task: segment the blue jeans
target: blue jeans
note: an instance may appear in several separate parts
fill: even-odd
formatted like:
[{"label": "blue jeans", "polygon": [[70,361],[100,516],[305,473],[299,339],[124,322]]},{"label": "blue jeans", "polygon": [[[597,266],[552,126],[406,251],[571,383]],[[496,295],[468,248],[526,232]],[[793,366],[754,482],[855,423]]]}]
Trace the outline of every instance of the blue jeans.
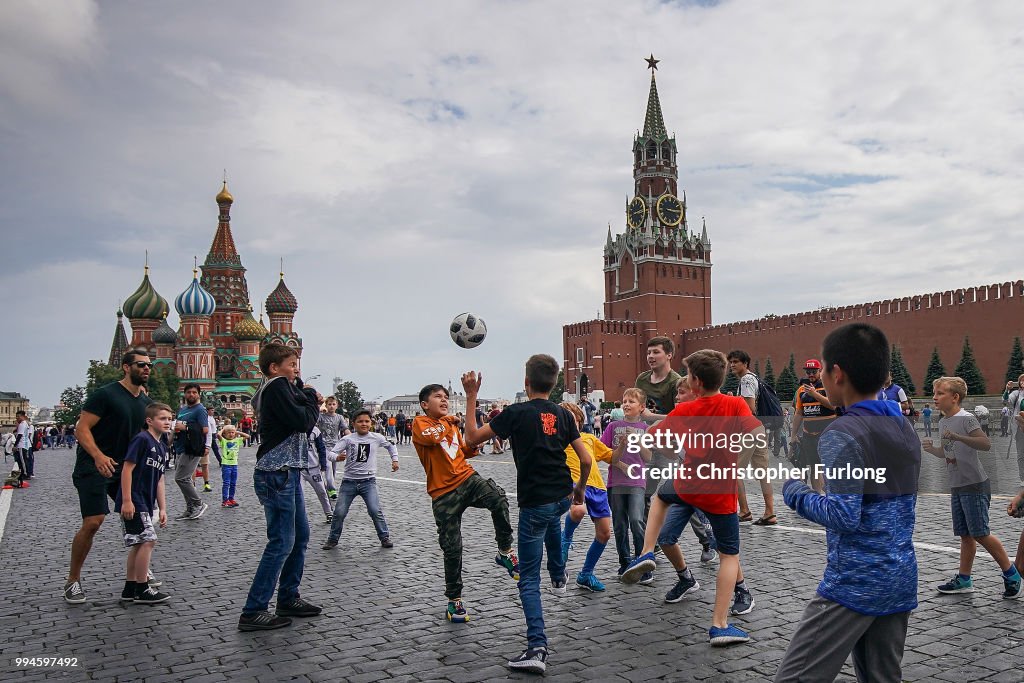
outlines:
[{"label": "blue jeans", "polygon": [[221,465],[222,479],[222,499],[225,501],[234,499],[238,475],[238,465]]},{"label": "blue jeans", "polygon": [[570,499],[565,499],[535,507],[521,507],[519,512],[518,531],[518,547],[520,566],[520,577],[518,588],[526,622],[528,647],[546,647],[547,641],[545,633],[540,590],[540,566],[545,546],[548,554],[547,568],[552,581],[564,580],[565,566],[562,561],[561,542],[561,518],[570,508]]},{"label": "blue jeans", "polygon": [[362,497],[375,527],[378,537],[382,540],[389,537],[389,530],[381,508],[375,477],[366,479],[343,479],[339,490],[330,531],[329,540],[336,542],[340,539],[344,522],[352,503],[356,497]]},{"label": "blue jeans", "polygon": [[257,469],[254,473],[254,489],[265,512],[268,542],[261,558],[243,610],[243,615],[267,610],[275,589],[278,585],[278,603],[291,601],[299,596],[299,585],[303,574],[305,554],[309,537],[309,531],[299,471],[295,469],[280,471],[266,471]]}]

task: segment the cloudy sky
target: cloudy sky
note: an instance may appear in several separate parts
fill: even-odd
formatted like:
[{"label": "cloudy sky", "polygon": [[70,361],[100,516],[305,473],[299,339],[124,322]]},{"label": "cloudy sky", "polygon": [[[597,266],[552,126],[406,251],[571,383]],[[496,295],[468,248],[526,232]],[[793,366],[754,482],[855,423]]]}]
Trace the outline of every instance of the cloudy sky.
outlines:
[{"label": "cloudy sky", "polygon": [[[8,0],[0,4],[0,220],[4,246],[0,282],[6,300],[0,389],[24,392],[39,406],[55,402],[64,386],[82,383],[88,359],[107,357],[118,303],[138,286],[147,247],[155,288],[170,301],[190,282],[193,254],[203,261],[216,227],[215,195],[225,168],[235,200],[232,225],[256,308],[276,284],[279,257],[300,306],[295,323],[304,340],[303,372],[354,380],[369,398],[414,391],[427,381],[448,381],[469,367],[484,371],[484,394],[510,397],[521,386],[522,360],[535,351],[561,356],[561,324],[595,318],[603,300],[601,255],[608,224],[620,232],[631,179],[631,137],[642,124],[649,84],[644,57],[654,52],[666,125],[676,136],[692,227],[705,215],[713,246],[715,323],[1018,278],[1020,219],[1024,202],[1024,5],[1016,0],[970,3],[953,0],[832,3],[786,1],[622,2],[469,1],[364,3],[243,1],[152,3]],[[491,335],[477,351],[455,348],[446,330],[452,316],[467,309],[485,318]]]}]

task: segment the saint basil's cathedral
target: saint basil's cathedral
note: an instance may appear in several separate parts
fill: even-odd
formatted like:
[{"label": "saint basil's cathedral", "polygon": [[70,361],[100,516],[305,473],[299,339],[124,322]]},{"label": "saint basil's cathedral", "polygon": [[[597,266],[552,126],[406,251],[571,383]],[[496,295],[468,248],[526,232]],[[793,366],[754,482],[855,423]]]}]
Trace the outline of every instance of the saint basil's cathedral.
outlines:
[{"label": "saint basil's cathedral", "polygon": [[[280,343],[295,348],[301,357],[302,341],[293,328],[293,319],[298,307],[297,300],[285,284],[283,271],[276,287],[265,300],[265,309],[269,319],[269,329],[265,326],[262,313],[258,321],[254,318],[246,277],[246,270],[236,249],[230,226],[230,210],[234,200],[225,183],[215,199],[219,209],[218,225],[212,244],[199,273],[194,267],[192,281],[173,301],[179,320],[177,332],[168,323],[169,304],[152,286],[147,263],[141,284],[124,302],[117,314],[118,319],[108,363],[118,367],[124,353],[131,348],[146,348],[157,367],[172,367],[181,385],[197,383],[204,394],[213,393],[227,410],[247,410],[249,401],[264,378],[257,363],[260,350],[267,343]],[[130,343],[123,324],[123,317],[128,317],[132,333]]]}]

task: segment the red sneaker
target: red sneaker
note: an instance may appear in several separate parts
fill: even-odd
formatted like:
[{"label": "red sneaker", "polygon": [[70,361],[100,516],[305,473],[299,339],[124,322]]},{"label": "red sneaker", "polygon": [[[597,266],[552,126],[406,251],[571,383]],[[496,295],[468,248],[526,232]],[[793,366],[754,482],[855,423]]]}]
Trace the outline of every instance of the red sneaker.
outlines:
[{"label": "red sneaker", "polygon": [[226,508],[231,507],[230,502],[229,500],[224,500],[221,505],[222,508]]},{"label": "red sneaker", "polygon": [[229,506],[234,508],[239,506],[239,502],[238,504],[234,499],[230,499],[229,502]]}]

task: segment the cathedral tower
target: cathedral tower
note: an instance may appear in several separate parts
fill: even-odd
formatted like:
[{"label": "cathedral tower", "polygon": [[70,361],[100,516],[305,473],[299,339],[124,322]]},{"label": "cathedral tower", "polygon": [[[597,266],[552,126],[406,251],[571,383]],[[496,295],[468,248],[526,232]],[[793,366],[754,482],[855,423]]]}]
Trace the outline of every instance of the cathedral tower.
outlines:
[{"label": "cathedral tower", "polygon": [[203,391],[212,390],[216,387],[214,356],[215,349],[210,332],[211,318],[216,310],[216,303],[213,296],[200,285],[197,270],[193,270],[193,282],[175,299],[175,307],[180,317],[181,324],[176,348],[177,374],[182,385],[192,382],[198,383]]},{"label": "cathedral tower", "polygon": [[150,281],[148,263],[144,269],[144,277],[138,288],[123,302],[123,311],[130,321],[132,332],[131,348],[146,349],[152,358],[156,357],[156,347],[153,337],[153,333],[158,327],[169,309],[167,301],[155,291]]},{"label": "cathedral tower", "polygon": [[215,371],[217,379],[228,379],[236,377],[237,355],[237,343],[233,329],[247,313],[250,300],[244,268],[234,242],[230,224],[230,211],[234,200],[227,188],[225,179],[221,190],[215,197],[219,212],[217,229],[209,251],[202,266],[201,286],[212,295],[216,303],[216,309],[211,319],[210,335],[215,348]]}]

